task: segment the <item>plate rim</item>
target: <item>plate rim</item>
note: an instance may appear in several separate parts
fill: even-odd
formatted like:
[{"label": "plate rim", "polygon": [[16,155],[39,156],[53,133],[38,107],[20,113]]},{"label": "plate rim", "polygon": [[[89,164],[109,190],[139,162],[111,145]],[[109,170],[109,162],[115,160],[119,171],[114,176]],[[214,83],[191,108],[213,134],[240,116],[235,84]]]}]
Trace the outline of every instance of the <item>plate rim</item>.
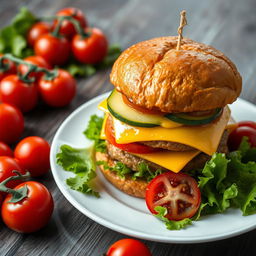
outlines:
[{"label": "plate rim", "polygon": [[[157,235],[150,235],[121,226],[112,223],[105,219],[98,216],[83,206],[75,199],[72,196],[68,191],[63,184],[63,181],[60,180],[57,174],[58,173],[55,168],[56,162],[55,163],[56,154],[55,156],[58,143],[57,143],[59,135],[65,127],[69,120],[83,109],[92,104],[109,95],[110,91],[97,96],[82,104],[66,117],[64,121],[60,125],[57,130],[52,141],[52,144],[50,154],[50,159],[51,171],[55,182],[57,186],[66,199],[78,210],[87,217],[103,226],[120,233],[134,237],[151,241],[169,243],[185,244],[192,243],[200,243],[211,242],[221,240],[240,235],[256,228],[256,223],[253,225],[249,225],[244,228],[239,230],[235,232],[230,231],[223,234],[204,237],[200,238],[196,237],[185,237],[181,240],[180,238],[171,237],[160,237]],[[237,99],[251,108],[256,109],[255,105],[241,98]]]}]

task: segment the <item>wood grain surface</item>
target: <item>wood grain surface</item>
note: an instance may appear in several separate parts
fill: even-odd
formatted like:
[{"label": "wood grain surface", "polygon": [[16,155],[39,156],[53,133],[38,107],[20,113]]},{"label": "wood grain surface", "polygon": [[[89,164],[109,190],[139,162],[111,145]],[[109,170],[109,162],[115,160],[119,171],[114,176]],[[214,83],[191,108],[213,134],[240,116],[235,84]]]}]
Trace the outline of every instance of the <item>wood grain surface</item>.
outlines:
[{"label": "wood grain surface", "polygon": [[[183,9],[187,9],[187,17],[189,25],[185,28],[185,36],[204,43],[212,45],[223,52],[235,62],[243,78],[243,90],[241,97],[256,104],[256,0],[250,0],[156,0],[43,0],[0,0],[0,26],[6,25],[21,6],[25,5],[38,16],[50,15],[59,9],[68,6],[75,6],[81,8],[86,14],[90,23],[103,29],[112,43],[120,43],[123,49],[139,41],[164,35],[175,35],[179,22],[179,12]],[[89,219],[78,211],[63,197],[50,174],[40,180],[49,188],[53,195],[55,202],[55,209],[52,220],[46,228],[34,234],[24,235],[13,232],[0,223],[0,256],[23,255],[74,255],[101,256],[113,242],[126,236],[101,226]],[[33,135],[41,136],[51,141],[56,131],[65,118],[76,108],[93,97],[113,88],[109,82],[109,70],[104,70],[89,78],[79,80],[79,87],[77,96],[70,106],[60,109],[53,109],[41,106],[32,112],[26,115],[26,124],[24,136]],[[195,255],[199,256],[204,255],[256,255],[256,230],[237,237],[215,242],[189,245],[166,244],[144,241],[150,248],[154,256],[181,255],[179,256]]]}]

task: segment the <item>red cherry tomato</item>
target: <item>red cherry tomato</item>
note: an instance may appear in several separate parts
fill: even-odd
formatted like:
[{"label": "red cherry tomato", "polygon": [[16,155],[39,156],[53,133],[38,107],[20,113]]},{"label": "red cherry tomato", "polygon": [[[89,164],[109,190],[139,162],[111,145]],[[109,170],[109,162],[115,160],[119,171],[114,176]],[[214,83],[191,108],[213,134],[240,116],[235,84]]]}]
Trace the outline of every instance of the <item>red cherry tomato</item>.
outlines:
[{"label": "red cherry tomato", "polygon": [[123,239],[114,243],[108,250],[106,256],[152,256],[152,254],[150,252],[150,251],[146,245],[139,241],[134,239]]},{"label": "red cherry tomato", "polygon": [[38,91],[34,83],[29,83],[29,84],[22,81],[21,81],[17,75],[10,75],[6,77],[0,82],[0,99],[2,102],[10,104],[15,106],[21,110],[23,112],[27,112],[31,110],[36,106],[38,99]]},{"label": "red cherry tomato", "polygon": [[72,51],[76,59],[82,63],[95,64],[103,60],[106,55],[107,55],[108,47],[108,42],[105,35],[103,33],[100,29],[96,28],[92,28],[90,29],[86,29],[86,33],[87,32],[92,34],[87,38],[82,38],[79,34],[75,35],[72,41]]},{"label": "red cherry tomato", "polygon": [[[26,58],[25,57],[24,61],[35,65],[42,68],[50,69],[52,67],[40,56],[30,56]],[[19,73],[23,75],[28,72],[29,69],[27,65],[23,64],[22,64],[18,66],[18,69]],[[30,78],[35,77],[35,81],[38,81],[44,73],[42,72],[31,72],[29,75]]]},{"label": "red cherry tomato", "polygon": [[54,66],[55,65],[63,65],[68,61],[70,54],[70,45],[67,39],[63,37],[58,38],[50,34],[45,34],[41,36],[40,36],[38,40],[35,43],[34,48],[36,55],[38,55],[42,57],[49,63]]},{"label": "red cherry tomato", "polygon": [[256,122],[250,121],[240,121],[242,122],[238,122],[238,126],[241,127],[245,126],[246,127],[250,127],[254,129],[256,129]]},{"label": "red cherry tomato", "polygon": [[[3,62],[4,64],[8,64],[9,66],[8,70],[4,71],[0,71],[0,81],[7,76],[11,74],[15,74],[17,70],[16,71],[16,67],[15,63],[9,60],[5,59]],[[0,57],[4,56],[2,55],[4,54],[0,54]]]},{"label": "red cherry tomato", "polygon": [[245,136],[248,137],[248,140],[252,147],[256,147],[256,129],[252,128],[248,126],[239,126],[230,133],[228,140],[228,146],[230,151],[233,151],[238,149],[243,137]]},{"label": "red cherry tomato", "polygon": [[58,76],[52,80],[45,80],[43,77],[39,82],[39,90],[43,100],[50,106],[57,107],[61,107],[69,104],[74,97],[76,92],[76,82],[74,78],[66,71],[59,69],[58,72]]},{"label": "red cherry tomato", "polygon": [[24,129],[24,119],[22,113],[15,107],[8,104],[2,103],[0,103],[0,141],[4,142],[8,144],[12,143],[18,140],[18,139],[21,135]]},{"label": "red cherry tomato", "polygon": [[123,150],[131,153],[140,154],[145,154],[154,152],[161,151],[161,149],[155,148],[145,145],[139,143],[135,143],[119,144],[116,141],[113,132],[113,130],[111,122],[108,118],[107,120],[105,130],[106,137],[109,142],[115,146]]},{"label": "red cherry tomato", "polygon": [[50,166],[49,157],[50,151],[50,147],[49,143],[45,140],[39,137],[33,136],[24,139],[19,142],[15,149],[14,154],[15,158],[18,159],[19,162],[24,169],[29,171],[32,177],[36,177],[45,174],[49,171]]},{"label": "red cherry tomato", "polygon": [[190,218],[195,215],[200,205],[201,201],[201,194],[197,182],[193,178],[186,174],[182,173],[174,173],[169,171],[156,177],[151,181],[147,187],[146,192],[146,203],[149,210],[154,214],[156,214],[155,207],[160,206],[167,208],[167,214],[168,215],[164,216],[170,220],[181,220],[186,218]]},{"label": "red cherry tomato", "polygon": [[[25,174],[25,172],[24,170],[21,166],[18,161],[11,157],[5,156],[0,156],[0,182],[1,182],[8,178],[12,176],[16,176],[18,174],[13,173],[14,170],[20,172],[21,174]],[[6,186],[12,188],[13,188],[22,182],[23,181],[16,180],[12,180],[14,181],[9,181]],[[1,191],[0,193],[2,193]]]},{"label": "red cherry tomato", "polygon": [[28,44],[32,47],[33,47],[37,39],[41,36],[50,32],[51,30],[51,25],[48,23],[42,22],[38,22],[33,25],[28,32],[27,37]]},{"label": "red cherry tomato", "polygon": [[32,181],[28,181],[19,185],[14,189],[19,189],[27,186],[28,190],[28,196],[22,200],[16,203],[9,203],[12,195],[8,194],[3,203],[2,208],[2,218],[5,224],[11,229],[18,232],[25,233],[29,233],[34,232],[44,227],[49,221],[53,211],[54,206],[52,197],[49,191],[45,186],[38,182]]},{"label": "red cherry tomato", "polygon": [[3,142],[0,141],[0,156],[8,156],[13,157],[13,152],[9,146]]},{"label": "red cherry tomato", "polygon": [[[85,17],[83,13],[80,9],[71,7],[67,8],[62,9],[55,14],[58,16],[71,16],[79,22],[83,29],[84,28],[87,26],[87,22]],[[59,32],[62,35],[70,39],[71,38],[77,33],[77,32],[74,26],[70,21],[66,20],[64,20],[61,25]],[[57,23],[56,19],[54,22],[54,28],[56,27]]]}]

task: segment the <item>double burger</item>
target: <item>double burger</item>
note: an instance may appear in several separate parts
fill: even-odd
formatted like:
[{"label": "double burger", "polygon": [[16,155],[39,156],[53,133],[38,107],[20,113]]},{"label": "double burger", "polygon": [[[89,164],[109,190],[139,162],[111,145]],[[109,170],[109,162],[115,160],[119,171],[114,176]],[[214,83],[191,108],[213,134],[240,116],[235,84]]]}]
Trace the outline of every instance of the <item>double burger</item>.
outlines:
[{"label": "double burger", "polygon": [[231,114],[227,105],[235,101],[241,92],[242,79],[235,65],[221,52],[210,46],[185,38],[181,42],[179,50],[177,50],[178,37],[166,37],[156,38],[138,43],[125,50],[117,60],[114,65],[110,76],[111,82],[115,87],[109,97],[100,104],[99,108],[105,112],[105,117],[100,138],[106,140],[107,152],[103,153],[96,152],[96,161],[104,161],[108,165],[101,165],[100,168],[106,179],[119,189],[130,195],[143,198],[149,181],[142,178],[134,179],[134,175],[129,173],[122,178],[111,168],[119,162],[134,172],[138,172],[142,162],[150,172],[187,172],[203,167],[215,152],[228,153],[227,143],[228,133],[227,127]]}]

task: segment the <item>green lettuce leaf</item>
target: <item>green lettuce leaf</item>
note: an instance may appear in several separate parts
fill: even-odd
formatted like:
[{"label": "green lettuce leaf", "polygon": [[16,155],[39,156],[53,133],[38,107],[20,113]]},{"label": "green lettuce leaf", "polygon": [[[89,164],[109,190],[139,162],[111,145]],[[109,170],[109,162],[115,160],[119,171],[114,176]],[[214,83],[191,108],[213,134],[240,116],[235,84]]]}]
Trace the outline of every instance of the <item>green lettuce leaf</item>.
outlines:
[{"label": "green lettuce leaf", "polygon": [[74,61],[73,61],[64,67],[72,76],[77,77],[88,77],[96,73],[96,68],[94,66],[87,64],[82,64],[78,62]]},{"label": "green lettuce leaf", "polygon": [[[250,161],[246,163],[243,163],[242,160],[243,159],[241,151],[237,151],[236,152],[232,152],[229,156],[231,160],[229,166],[229,174],[226,180],[226,184],[236,183],[238,189],[238,193],[237,197],[233,199],[233,205],[241,209],[243,215],[248,215],[256,213],[256,162]],[[254,158],[256,160],[256,153]],[[246,157],[246,154],[243,155]]]},{"label": "green lettuce leaf", "polygon": [[109,166],[107,162],[105,161],[98,161],[95,163],[99,166],[102,165],[105,170],[109,170],[115,172],[120,178],[125,179],[125,175],[130,174],[134,173],[133,172],[132,170],[123,163],[121,162],[115,162],[117,163],[113,166]]},{"label": "green lettuce leaf", "polygon": [[95,143],[95,151],[104,153],[105,151],[106,153],[106,144],[105,140],[101,140],[100,137],[101,130],[103,123],[104,118],[96,115],[92,115],[89,122],[87,129],[84,131],[84,135],[89,139],[94,141]]},{"label": "green lettuce leaf", "polygon": [[256,148],[251,148],[247,138],[244,138],[238,150],[227,155],[219,153],[217,153],[212,156],[211,160],[206,163],[203,169],[196,174],[197,176],[199,187],[201,191],[202,203],[194,219],[199,219],[201,214],[205,214],[220,213],[231,207],[241,208],[243,215],[247,215],[256,213],[256,152]]},{"label": "green lettuce leaf", "polygon": [[235,184],[230,184],[230,186],[223,185],[223,181],[227,175],[227,169],[229,161],[224,154],[220,153],[216,153],[212,156],[211,160],[206,163],[202,171],[200,176],[198,177],[199,181],[198,184],[201,192],[202,198],[202,202],[204,205],[203,209],[201,209],[202,213],[205,214],[220,213],[226,210],[230,205],[230,199],[237,196],[237,189]]},{"label": "green lettuce leaf", "polygon": [[105,161],[97,161],[96,164],[99,165],[103,165],[103,168],[115,172],[120,178],[125,179],[127,174],[130,175],[133,180],[135,180],[138,178],[140,178],[150,181],[155,177],[164,172],[160,169],[156,170],[157,171],[150,170],[149,166],[144,162],[140,163],[139,162],[138,168],[137,166],[138,171],[134,171],[124,164],[124,163],[117,161],[114,166],[109,166],[107,162]]},{"label": "green lettuce leaf", "polygon": [[94,147],[92,146],[88,148],[78,149],[72,147],[68,145],[62,145],[60,148],[60,152],[56,154],[57,162],[64,170],[72,172],[77,175],[74,177],[72,177],[66,180],[67,185],[69,185],[71,189],[79,191],[83,193],[93,195],[99,198],[99,193],[95,191],[93,187],[92,180],[96,177],[95,168],[94,151]]},{"label": "green lettuce leaf", "polygon": [[164,207],[160,206],[156,206],[155,209],[155,211],[158,213],[154,215],[165,223],[167,229],[172,230],[179,230],[185,228],[187,226],[192,224],[192,220],[188,218],[182,219],[184,220],[176,221],[170,220],[165,217],[164,217],[167,213],[167,209]]},{"label": "green lettuce leaf", "polygon": [[137,167],[137,171],[135,172],[134,173],[132,178],[135,180],[137,179],[135,178],[142,178],[148,180],[146,181],[150,181],[157,176],[163,173],[163,170],[159,169],[155,171],[151,170],[148,165],[144,162],[140,162]]},{"label": "green lettuce leaf", "polygon": [[38,20],[26,7],[22,7],[19,12],[13,19],[11,23],[12,25],[19,34],[25,36],[32,25]]},{"label": "green lettuce leaf", "polygon": [[33,53],[33,49],[29,48],[26,40],[26,36],[29,29],[37,20],[37,19],[27,8],[23,7],[22,7],[19,12],[14,18],[9,26],[5,27],[0,30],[0,52],[3,53],[10,53],[17,57],[24,58]]}]

